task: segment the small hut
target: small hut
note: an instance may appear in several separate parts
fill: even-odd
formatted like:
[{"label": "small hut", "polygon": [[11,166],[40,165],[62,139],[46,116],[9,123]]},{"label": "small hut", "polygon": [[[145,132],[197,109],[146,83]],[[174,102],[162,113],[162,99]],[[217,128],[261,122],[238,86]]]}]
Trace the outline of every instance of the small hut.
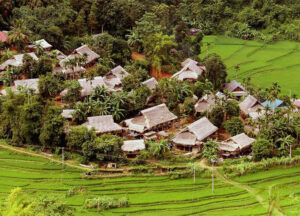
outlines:
[{"label": "small hut", "polygon": [[[264,108],[259,102],[256,98],[251,95],[248,95],[239,105],[240,109],[243,116],[248,117],[248,116],[254,119],[256,119],[260,117],[263,113]],[[260,113],[257,111],[259,110],[263,111]]]},{"label": "small hut", "polygon": [[[19,91],[17,90],[21,87],[22,88],[26,88],[30,89],[36,94],[38,94],[39,93],[38,84],[39,79],[37,78],[33,79],[17,80],[14,81],[14,86],[13,86],[10,88],[14,91]],[[6,91],[4,88],[1,92],[2,95],[6,95]]]},{"label": "small hut", "polygon": [[[92,92],[93,94],[95,88],[100,87],[107,87],[105,83],[104,82],[103,78],[101,76],[97,76],[99,77],[96,77],[92,80],[87,80],[86,78],[77,80],[82,88],[80,91],[81,97],[86,97],[92,95]],[[67,94],[68,90],[67,88],[60,93],[60,96],[65,96]]]},{"label": "small hut", "polygon": [[[23,65],[23,58],[25,54],[17,54],[19,55],[15,55],[11,58],[7,60],[0,65],[0,71],[5,71],[8,66],[13,67],[19,67]],[[32,53],[26,53],[30,56],[35,60],[38,60],[38,57],[34,54],[36,53],[30,52]]]},{"label": "small hut", "polygon": [[277,108],[283,108],[287,107],[284,101],[283,101],[279,99],[275,99],[275,101],[266,101],[262,103],[262,106],[266,108],[267,106],[273,111]]},{"label": "small hut", "polygon": [[118,134],[122,132],[122,127],[116,123],[115,123],[112,115],[105,115],[101,116],[98,116],[88,117],[87,122],[82,125],[86,127],[89,129],[90,129],[94,128],[97,135],[107,133]]},{"label": "small hut", "polygon": [[223,90],[226,90],[234,95],[235,97],[240,98],[244,96],[248,95],[248,93],[244,86],[243,87],[241,83],[240,83],[235,80],[231,81],[233,82],[228,83],[227,82],[223,88]]},{"label": "small hut", "polygon": [[190,125],[184,129],[178,134],[174,137],[173,142],[176,148],[189,151],[198,152],[201,150],[202,143],[215,134],[218,130],[218,128],[214,125],[205,117],[203,117]]},{"label": "small hut", "polygon": [[104,76],[104,81],[106,84],[108,86],[113,89],[118,90],[120,90],[122,87],[122,79],[130,74],[122,67],[121,66],[117,66],[109,72]]},{"label": "small hut", "polygon": [[216,106],[216,96],[212,94],[207,94],[203,96],[195,105],[195,107],[196,113],[200,113],[209,112]]},{"label": "small hut", "polygon": [[189,58],[183,62],[181,63],[182,67],[182,69],[178,72],[174,74],[171,78],[175,78],[182,81],[185,80],[197,81],[199,76],[204,76],[204,74],[206,70],[205,66],[202,65],[198,62]]},{"label": "small hut", "polygon": [[222,142],[219,142],[218,144],[221,151],[222,156],[226,157],[235,156],[244,152],[245,152],[250,149],[252,145],[255,141],[255,139],[249,137],[244,133],[240,133],[242,134],[237,135],[226,140]]},{"label": "small hut", "polygon": [[124,153],[128,156],[135,156],[141,152],[139,151],[141,151],[145,149],[145,144],[143,139],[139,139],[141,140],[130,140],[124,141],[124,143],[121,148]]},{"label": "small hut", "polygon": [[33,44],[27,46],[27,47],[30,51],[34,51],[37,47],[38,45],[42,47],[44,50],[49,51],[51,50],[53,46],[46,41],[45,39],[41,39],[41,40],[34,41]]},{"label": "small hut", "polygon": [[145,85],[151,90],[155,89],[156,85],[158,84],[157,80],[153,77],[141,83],[144,85]]},{"label": "small hut", "polygon": [[140,133],[144,133],[151,130],[157,130],[169,127],[174,121],[178,119],[178,117],[171,112],[169,110],[166,105],[167,104],[161,104],[154,107],[146,109],[141,111],[141,115],[138,116],[131,119],[125,120],[125,124],[126,124],[129,130],[134,131]]}]

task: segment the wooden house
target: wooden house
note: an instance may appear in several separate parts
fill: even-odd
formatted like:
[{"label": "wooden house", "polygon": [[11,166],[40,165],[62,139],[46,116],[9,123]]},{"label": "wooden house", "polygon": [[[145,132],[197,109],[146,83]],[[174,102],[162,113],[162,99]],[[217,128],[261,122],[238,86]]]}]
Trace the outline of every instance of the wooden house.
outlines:
[{"label": "wooden house", "polygon": [[111,115],[104,115],[102,116],[98,116],[88,117],[87,122],[86,122],[83,124],[82,125],[86,127],[90,130],[90,129],[94,128],[97,135],[100,135],[106,133],[118,134],[122,133],[123,128],[121,126],[114,122],[113,116]]},{"label": "wooden house", "polygon": [[206,70],[205,66],[202,65],[198,62],[189,58],[183,62],[181,63],[182,67],[182,69],[171,77],[172,79],[175,78],[182,81],[184,80],[197,81],[199,76],[204,76]]},{"label": "wooden house", "polygon": [[181,149],[187,151],[199,152],[204,141],[205,142],[208,138],[212,138],[218,130],[218,128],[214,125],[205,117],[203,117],[190,125],[184,129],[178,134],[174,137],[172,141],[176,148]]},{"label": "wooden house", "polygon": [[141,151],[145,149],[145,144],[143,139],[139,139],[141,140],[130,140],[124,141],[124,143],[121,148],[124,153],[128,156],[135,156],[141,152],[139,151]]},{"label": "wooden house", "polygon": [[255,139],[248,137],[245,133],[241,133],[241,134],[234,136],[222,142],[219,142],[218,144],[221,151],[221,155],[224,157],[227,157],[236,156],[250,149],[252,145],[255,141]]},{"label": "wooden house", "polygon": [[223,88],[223,90],[227,90],[228,92],[233,94],[234,96],[235,97],[239,99],[240,98],[244,96],[247,96],[248,94],[248,93],[244,86],[240,83],[235,80],[231,81],[233,82],[227,83],[225,84]]},{"label": "wooden house", "polygon": [[105,84],[110,88],[116,90],[121,90],[122,86],[122,79],[130,74],[122,67],[121,66],[117,66],[109,72],[103,77]]},{"label": "wooden house", "polygon": [[179,118],[171,112],[169,110],[166,105],[167,104],[162,104],[143,110],[142,110],[140,115],[131,119],[125,120],[125,123],[129,130],[132,131],[140,133],[144,133],[148,131],[154,130],[158,130],[170,127],[171,124]]}]

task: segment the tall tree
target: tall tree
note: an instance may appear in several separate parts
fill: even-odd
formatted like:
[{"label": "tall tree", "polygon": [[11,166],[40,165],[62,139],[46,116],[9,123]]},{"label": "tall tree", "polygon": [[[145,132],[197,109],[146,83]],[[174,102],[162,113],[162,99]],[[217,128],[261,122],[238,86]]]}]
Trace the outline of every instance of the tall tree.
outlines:
[{"label": "tall tree", "polygon": [[227,73],[226,69],[226,65],[222,61],[220,56],[216,54],[209,54],[204,60],[204,64],[206,67],[206,76],[209,81],[211,81],[214,86],[215,89],[220,89],[220,88],[226,81]]}]

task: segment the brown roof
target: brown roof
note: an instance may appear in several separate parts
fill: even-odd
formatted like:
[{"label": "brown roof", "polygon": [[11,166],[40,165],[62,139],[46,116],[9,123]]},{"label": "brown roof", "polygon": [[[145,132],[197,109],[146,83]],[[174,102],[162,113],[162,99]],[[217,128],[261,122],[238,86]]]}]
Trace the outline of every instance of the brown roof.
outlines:
[{"label": "brown roof", "polygon": [[154,107],[143,110],[141,112],[142,115],[131,119],[126,120],[125,122],[130,130],[136,131],[141,133],[145,131],[145,130],[149,130],[161,124],[163,124],[177,119],[178,117],[171,112],[169,110],[165,104],[161,104]]},{"label": "brown roof", "polygon": [[93,61],[99,58],[100,58],[100,56],[89,48],[87,45],[84,45],[80,47],[76,49],[75,49],[74,53],[77,53],[81,55],[82,57],[85,54],[87,54],[87,57],[86,64],[88,64]]},{"label": "brown roof", "polygon": [[[104,82],[102,77],[100,76],[96,77],[95,76],[93,80],[87,80],[86,78],[77,80],[82,88],[80,91],[81,93],[81,97],[85,97],[91,95],[96,87],[106,87],[106,84]],[[64,89],[60,94],[61,96],[65,96],[67,94],[68,90],[69,89]]]},{"label": "brown roof", "polygon": [[169,110],[166,105],[167,104],[161,104],[154,107],[146,109],[141,111],[142,115],[144,116],[146,121],[145,122],[147,128],[150,129],[158,125],[169,122],[169,121],[176,120],[178,117],[171,112]]},{"label": "brown roof", "polygon": [[207,94],[205,95],[196,103],[195,108],[196,112],[202,113],[203,112],[210,111],[215,107],[216,103],[216,96],[215,96],[212,94],[209,95]]},{"label": "brown roof", "polygon": [[252,112],[256,112],[259,108],[263,109],[263,107],[258,101],[256,98],[250,95],[248,95],[239,105],[242,112],[247,115]]},{"label": "brown roof", "polygon": [[123,150],[121,151],[128,152],[133,152],[140,151],[145,149],[145,144],[143,139],[139,139],[141,140],[130,140],[124,141],[124,143],[121,148]]},{"label": "brown roof", "polygon": [[[196,141],[203,141],[213,134],[219,129],[211,123],[206,117],[203,117],[190,125],[177,135],[175,137],[172,141],[178,144],[187,145],[186,143],[192,143],[193,140],[193,145],[196,145]],[[184,139],[187,139],[187,141],[184,141]],[[195,141],[194,136],[196,139]],[[193,137],[192,135],[193,133]]]},{"label": "brown roof", "polygon": [[255,139],[249,137],[244,133],[242,133],[240,134],[230,138],[223,142],[219,143],[220,149],[224,151],[241,151],[245,149],[250,147],[255,141]]},{"label": "brown roof", "polygon": [[120,131],[122,130],[122,127],[114,122],[113,117],[112,115],[102,115],[104,116],[100,116],[88,117],[88,118],[87,122],[82,125],[85,126],[89,129],[95,128],[97,134],[98,133],[106,133]]},{"label": "brown roof", "polygon": [[104,81],[106,84],[108,86],[114,89],[120,87],[122,83],[122,79],[130,74],[121,66],[117,66],[109,72],[104,76]]},{"label": "brown roof", "polygon": [[145,85],[151,90],[155,89],[156,85],[158,84],[157,80],[153,77],[141,83]]},{"label": "brown roof", "polygon": [[229,92],[241,91],[245,91],[247,90],[243,87],[245,86],[240,85],[242,84],[240,83],[235,80],[231,81],[233,82],[227,83],[226,83],[223,89],[226,90],[230,91]]},{"label": "brown roof", "polygon": [[[16,55],[15,55],[11,58],[7,60],[0,65],[0,71],[3,70],[5,70],[7,66],[19,67],[23,65],[23,58],[25,54],[18,54]],[[30,52],[32,53],[26,53],[30,56],[35,60],[38,60],[38,58],[34,52]]]},{"label": "brown roof", "polygon": [[205,66],[200,65],[198,62],[191,59],[186,59],[183,63],[182,61],[182,66],[183,68],[178,72],[173,75],[172,78],[176,78],[179,80],[191,79],[195,80],[199,79],[197,78],[202,75],[206,69]]}]

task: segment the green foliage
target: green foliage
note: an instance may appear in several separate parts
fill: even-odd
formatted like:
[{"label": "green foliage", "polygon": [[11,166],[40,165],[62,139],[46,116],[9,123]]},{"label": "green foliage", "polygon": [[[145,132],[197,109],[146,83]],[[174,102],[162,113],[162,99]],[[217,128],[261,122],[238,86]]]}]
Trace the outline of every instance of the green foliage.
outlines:
[{"label": "green foliage", "polygon": [[228,133],[232,136],[234,136],[244,132],[244,125],[242,120],[238,117],[232,117],[231,119],[225,122],[224,123],[224,127]]},{"label": "green foliage", "polygon": [[209,114],[209,119],[215,126],[220,127],[222,124],[224,120],[224,114],[223,107],[218,105],[216,106],[215,106]]},{"label": "green foliage", "polygon": [[271,156],[273,146],[272,143],[268,140],[261,138],[259,138],[253,143],[252,148],[253,156],[254,160],[259,161],[263,159]]},{"label": "green foliage", "polygon": [[213,89],[213,84],[209,81],[207,79],[203,82],[199,81],[195,82],[192,88],[195,95],[199,98],[200,98],[206,94],[209,94]]},{"label": "green foliage", "polygon": [[216,54],[211,54],[207,56],[206,56],[204,60],[204,64],[206,67],[206,77],[213,85],[215,90],[216,89],[220,89],[220,88],[226,81],[227,73],[226,69],[226,65],[222,61],[220,56]]},{"label": "green foliage", "polygon": [[163,139],[158,142],[151,142],[147,143],[149,146],[149,151],[151,155],[155,158],[159,159],[162,158],[164,154],[168,152],[170,149],[170,143],[166,140]]},{"label": "green foliage", "polygon": [[218,145],[216,141],[212,140],[209,140],[203,144],[203,148],[202,157],[208,159],[209,161],[212,160],[217,160],[218,158],[218,154],[220,150]]},{"label": "green foliage", "polygon": [[196,100],[192,97],[187,97],[184,99],[184,103],[179,105],[183,105],[181,106],[180,107],[181,113],[185,113],[186,114],[191,115],[195,113],[195,108]]},{"label": "green foliage", "polygon": [[73,102],[77,101],[80,96],[80,91],[82,88],[79,83],[78,81],[68,80],[65,85],[66,85],[67,92],[64,96],[64,98],[66,101]]},{"label": "green foliage", "polygon": [[85,127],[83,126],[80,126],[76,127],[72,127],[67,137],[67,146],[72,149],[81,150],[82,146],[85,142],[92,142],[95,140],[96,136],[95,132],[93,130],[89,130]]},{"label": "green foliage", "polygon": [[21,188],[14,188],[11,192],[7,199],[6,209],[2,213],[3,216],[32,216],[36,215],[41,216],[50,216],[54,215],[61,216],[73,216],[74,214],[73,209],[67,206],[60,201],[55,198],[44,197],[38,199],[34,199],[30,197],[28,193],[21,190]]},{"label": "green foliage", "polygon": [[63,118],[61,115],[62,110],[58,107],[54,106],[49,106],[47,110],[44,122],[42,126],[41,131],[39,138],[42,145],[47,148],[48,147],[62,146],[64,139]]},{"label": "green foliage", "polygon": [[178,104],[182,103],[184,102],[184,98],[193,96],[191,84],[187,83],[189,82],[180,81],[176,79],[170,79],[172,80],[165,79],[161,79],[163,80],[160,80],[155,89],[153,93],[153,95],[159,105],[161,103],[166,103],[169,108],[172,109],[178,106]]},{"label": "green foliage", "polygon": [[226,114],[232,117],[233,116],[239,116],[240,112],[240,108],[238,102],[235,100],[226,100],[225,105],[225,110]]},{"label": "green foliage", "polygon": [[84,208],[89,209],[97,208],[104,209],[110,209],[115,208],[128,207],[129,205],[129,200],[127,197],[115,198],[110,197],[106,196],[102,196],[102,197],[87,199],[84,204]]},{"label": "green foliage", "polygon": [[39,77],[38,87],[39,91],[40,94],[45,98],[51,97],[55,97],[56,95],[62,91],[63,87],[63,80],[55,76],[51,73],[47,73],[46,75],[43,75]]}]

